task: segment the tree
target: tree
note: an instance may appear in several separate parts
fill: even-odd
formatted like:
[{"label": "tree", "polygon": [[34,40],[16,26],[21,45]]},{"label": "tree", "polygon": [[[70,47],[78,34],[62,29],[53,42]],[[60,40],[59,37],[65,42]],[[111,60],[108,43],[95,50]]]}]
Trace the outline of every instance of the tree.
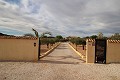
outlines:
[{"label": "tree", "polygon": [[103,34],[104,33],[100,32],[98,33],[98,37],[96,38],[101,39],[103,38]]},{"label": "tree", "polygon": [[56,38],[60,40],[61,39],[62,39],[64,38],[60,35],[57,35]]},{"label": "tree", "polygon": [[119,33],[115,33],[114,36],[118,37],[119,35],[120,37]]},{"label": "tree", "polygon": [[82,38],[72,38],[70,41],[74,44],[76,45],[76,51],[77,49],[77,45],[82,45],[83,47],[83,51],[84,49],[85,44],[86,46],[86,40]]},{"label": "tree", "polygon": [[32,27],[32,29],[34,32],[37,38],[38,36],[39,38],[38,32],[34,29]]},{"label": "tree", "polygon": [[120,34],[118,33],[116,33],[110,37],[110,39],[119,40],[120,40]]},{"label": "tree", "polygon": [[84,49],[85,44],[86,46],[86,40],[85,40],[81,38],[79,42],[80,42],[79,45],[80,43],[83,47],[83,51]]},{"label": "tree", "polygon": [[50,32],[45,32],[41,34],[42,39],[43,38],[44,38],[48,37],[45,35],[47,34],[51,36],[52,36],[52,33]]},{"label": "tree", "polygon": [[92,39],[96,39],[97,37],[97,35],[93,35],[89,37]]},{"label": "tree", "polygon": [[49,42],[48,38],[41,38],[40,41],[41,39],[41,44],[46,45],[47,45],[47,48],[49,48]]},{"label": "tree", "polygon": [[81,44],[80,43],[80,38],[77,38],[74,40],[76,45],[76,51],[77,49],[77,45]]},{"label": "tree", "polygon": [[58,42],[60,42],[64,41],[63,37],[60,35],[58,35],[55,37]]},{"label": "tree", "polygon": [[34,35],[30,33],[27,33],[23,35],[26,37],[36,37]]}]

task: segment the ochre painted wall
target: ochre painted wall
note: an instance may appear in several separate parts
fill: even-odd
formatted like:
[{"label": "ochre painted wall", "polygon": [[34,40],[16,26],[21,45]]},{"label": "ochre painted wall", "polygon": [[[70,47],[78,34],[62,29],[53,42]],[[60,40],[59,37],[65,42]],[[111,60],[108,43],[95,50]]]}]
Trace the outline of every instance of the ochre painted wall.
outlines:
[{"label": "ochre painted wall", "polygon": [[[118,40],[107,40],[106,53],[106,63],[113,63],[120,62],[120,41]],[[94,63],[95,59],[95,47],[94,43],[95,45],[95,41],[90,39],[86,41],[86,49],[87,47],[86,54],[86,63]]]},{"label": "ochre painted wall", "polygon": [[86,63],[94,63],[95,57],[95,49],[94,42],[89,42],[87,39],[86,44],[86,50],[87,48],[86,53]]},{"label": "ochre painted wall", "polygon": [[107,48],[106,59],[106,63],[119,62],[120,62],[120,43],[112,43],[107,41]]},{"label": "ochre painted wall", "polygon": [[[38,39],[33,40],[31,39],[0,39],[0,61],[37,61],[38,59]],[[36,46],[34,46],[34,43],[36,43]]]}]

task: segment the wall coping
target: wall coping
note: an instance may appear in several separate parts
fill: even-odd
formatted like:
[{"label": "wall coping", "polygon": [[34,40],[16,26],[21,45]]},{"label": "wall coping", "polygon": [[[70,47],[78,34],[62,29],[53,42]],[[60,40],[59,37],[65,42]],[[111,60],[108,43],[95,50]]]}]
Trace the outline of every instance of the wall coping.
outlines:
[{"label": "wall coping", "polygon": [[0,39],[24,39],[35,40],[39,38],[36,37],[30,37],[18,36],[0,36]]},{"label": "wall coping", "polygon": [[106,40],[110,43],[120,43],[120,40]]},{"label": "wall coping", "polygon": [[[120,40],[114,40],[108,39],[107,41],[110,43],[120,43]],[[88,42],[95,42],[95,39],[87,39]]]},{"label": "wall coping", "polygon": [[95,42],[95,39],[87,39],[88,42]]}]

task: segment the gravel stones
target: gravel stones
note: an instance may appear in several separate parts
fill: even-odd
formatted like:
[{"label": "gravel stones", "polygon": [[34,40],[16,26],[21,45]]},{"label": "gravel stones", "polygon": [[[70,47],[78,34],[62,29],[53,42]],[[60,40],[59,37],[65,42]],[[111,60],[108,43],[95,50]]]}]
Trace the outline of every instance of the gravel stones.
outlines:
[{"label": "gravel stones", "polygon": [[62,43],[61,45],[57,47],[54,51],[44,58],[37,62],[0,62],[0,80],[120,80],[120,64],[86,64],[85,61],[81,60],[81,59],[68,45],[68,43]]}]

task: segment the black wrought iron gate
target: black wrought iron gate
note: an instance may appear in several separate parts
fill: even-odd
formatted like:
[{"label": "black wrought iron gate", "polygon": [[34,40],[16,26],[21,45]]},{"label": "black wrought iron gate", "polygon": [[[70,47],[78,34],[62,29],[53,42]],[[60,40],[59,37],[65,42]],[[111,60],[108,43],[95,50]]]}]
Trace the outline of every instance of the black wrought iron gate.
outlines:
[{"label": "black wrought iron gate", "polygon": [[40,58],[40,54],[41,44],[40,37],[39,39],[38,50],[38,61]]},{"label": "black wrought iron gate", "polygon": [[105,65],[106,61],[106,40],[102,39],[96,39],[95,42],[95,63],[104,63]]}]

